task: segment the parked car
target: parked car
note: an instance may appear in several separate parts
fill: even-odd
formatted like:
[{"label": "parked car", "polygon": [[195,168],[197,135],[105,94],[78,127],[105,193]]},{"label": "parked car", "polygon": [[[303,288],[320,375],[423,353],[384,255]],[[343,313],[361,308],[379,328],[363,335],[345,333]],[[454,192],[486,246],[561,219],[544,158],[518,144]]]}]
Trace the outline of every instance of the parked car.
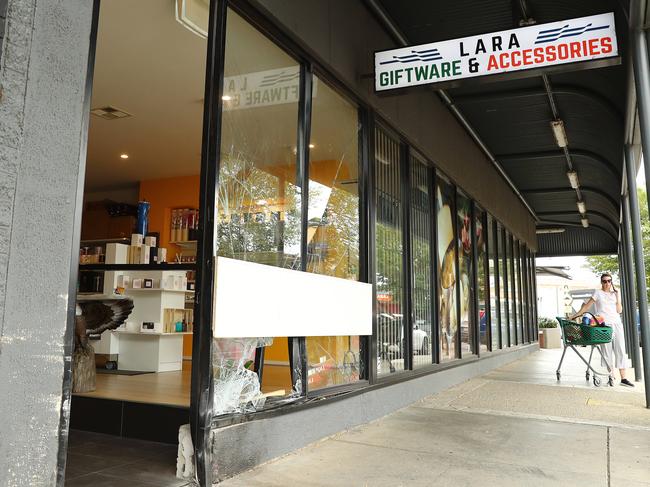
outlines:
[{"label": "parked car", "polygon": [[[384,328],[380,330],[382,351],[392,359],[403,357],[404,343],[402,321],[403,323],[403,315],[397,314],[381,313],[378,317],[379,326]],[[431,324],[423,320],[417,320],[413,325],[412,341],[413,343],[413,350],[415,354],[428,355],[430,352],[430,342]]]}]

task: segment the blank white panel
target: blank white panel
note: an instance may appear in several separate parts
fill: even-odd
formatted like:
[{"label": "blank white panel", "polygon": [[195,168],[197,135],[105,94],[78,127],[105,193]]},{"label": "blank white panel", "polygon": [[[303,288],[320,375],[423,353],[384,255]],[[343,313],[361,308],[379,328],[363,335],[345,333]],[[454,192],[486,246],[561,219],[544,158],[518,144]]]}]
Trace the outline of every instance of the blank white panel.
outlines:
[{"label": "blank white panel", "polygon": [[218,338],[253,337],[316,336],[372,335],[372,285],[365,283],[280,268],[218,256],[216,265],[213,334]]}]

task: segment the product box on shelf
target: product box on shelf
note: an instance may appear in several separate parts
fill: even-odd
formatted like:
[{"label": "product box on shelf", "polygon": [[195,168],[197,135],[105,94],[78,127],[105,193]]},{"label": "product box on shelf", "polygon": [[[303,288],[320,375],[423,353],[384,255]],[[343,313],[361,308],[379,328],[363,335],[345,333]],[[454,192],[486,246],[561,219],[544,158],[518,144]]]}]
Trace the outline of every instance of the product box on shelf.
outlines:
[{"label": "product box on shelf", "polygon": [[143,333],[162,333],[162,325],[161,323],[153,322],[143,322],[140,331]]},{"label": "product box on shelf", "polygon": [[118,275],[117,278],[117,287],[126,289],[130,287],[131,283],[131,277],[128,275]]},{"label": "product box on shelf", "polygon": [[131,246],[141,246],[144,242],[143,243],[143,238],[144,238],[142,234],[134,233],[131,236]]},{"label": "product box on shelf", "polygon": [[125,244],[117,243],[109,243],[106,245],[105,264],[126,264],[130,261],[128,259],[129,253],[129,246]]}]

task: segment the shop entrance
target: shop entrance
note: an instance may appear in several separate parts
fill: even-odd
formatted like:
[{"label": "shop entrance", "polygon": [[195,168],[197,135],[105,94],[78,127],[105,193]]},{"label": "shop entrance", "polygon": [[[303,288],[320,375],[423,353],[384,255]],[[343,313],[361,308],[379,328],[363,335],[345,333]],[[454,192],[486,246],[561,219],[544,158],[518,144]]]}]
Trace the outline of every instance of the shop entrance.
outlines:
[{"label": "shop entrance", "polygon": [[[189,423],[198,223],[207,39],[178,21],[173,3],[150,0],[135,2],[120,0],[101,3],[97,30],[82,219],[77,304],[87,324],[86,336],[93,351],[79,347],[84,331],[77,327],[71,408],[68,477],[87,471],[87,460],[97,454],[91,445],[106,442],[110,449],[119,445],[115,438],[91,436],[96,433],[171,444],[161,451],[172,476],[179,426]],[[109,454],[102,464],[112,461]]]}]

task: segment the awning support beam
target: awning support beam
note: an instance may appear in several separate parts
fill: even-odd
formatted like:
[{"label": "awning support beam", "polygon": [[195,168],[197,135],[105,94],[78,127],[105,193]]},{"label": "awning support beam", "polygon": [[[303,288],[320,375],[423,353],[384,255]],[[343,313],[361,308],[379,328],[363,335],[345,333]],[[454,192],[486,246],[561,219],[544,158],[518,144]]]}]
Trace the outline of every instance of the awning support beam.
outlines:
[{"label": "awning support beam", "polygon": [[[630,37],[633,62],[636,96],[642,143],[643,158],[646,172],[649,176],[646,180],[646,189],[650,180],[650,60],[648,56],[648,47],[644,25],[646,0],[632,0],[630,4]],[[646,407],[650,408],[650,328],[648,322],[648,311],[646,287],[646,280],[643,256],[643,249],[639,218],[639,208],[636,187],[636,167],[631,146],[626,145],[625,156],[628,195],[634,250],[635,264],[643,353]]]},{"label": "awning support beam", "polygon": [[[641,332],[643,347],[643,373],[645,384],[646,407],[650,409],[650,326],[648,322],[648,301],[646,289],[646,278],[643,251],[643,243],[641,229],[639,207],[636,183],[636,166],[634,160],[633,150],[631,146],[625,145],[625,164],[627,179],[629,210],[624,212],[624,223],[625,229],[631,223],[635,273],[638,296],[638,307],[640,318]],[[644,136],[644,146],[650,140]],[[643,97],[638,94],[638,99]],[[625,220],[626,215],[630,220]]]},{"label": "awning support beam", "polygon": [[629,339],[632,365],[635,369],[635,381],[640,382],[642,378],[639,350],[639,339],[636,327],[636,304],[637,300],[636,291],[634,283],[634,268],[632,243],[630,233],[630,208],[628,195],[627,194],[622,197],[623,215],[623,219],[621,228],[622,242],[622,254],[624,261],[625,272],[621,276],[622,280],[625,280],[626,296],[622,296],[626,299],[628,307],[628,321],[631,323],[629,327]]}]

